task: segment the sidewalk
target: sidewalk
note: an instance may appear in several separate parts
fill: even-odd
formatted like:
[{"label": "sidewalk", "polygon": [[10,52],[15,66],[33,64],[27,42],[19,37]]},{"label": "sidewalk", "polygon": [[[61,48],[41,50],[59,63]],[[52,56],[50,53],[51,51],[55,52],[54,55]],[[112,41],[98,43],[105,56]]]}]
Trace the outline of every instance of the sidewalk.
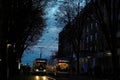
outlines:
[{"label": "sidewalk", "polygon": [[75,75],[71,78],[74,78],[76,80],[110,80],[112,79],[107,79],[103,77],[96,77],[95,75],[91,75],[83,74],[85,75],[81,74],[79,75]]},{"label": "sidewalk", "polygon": [[73,79],[78,80],[96,80],[98,79],[94,79],[94,77],[86,75],[75,75],[74,74]]}]

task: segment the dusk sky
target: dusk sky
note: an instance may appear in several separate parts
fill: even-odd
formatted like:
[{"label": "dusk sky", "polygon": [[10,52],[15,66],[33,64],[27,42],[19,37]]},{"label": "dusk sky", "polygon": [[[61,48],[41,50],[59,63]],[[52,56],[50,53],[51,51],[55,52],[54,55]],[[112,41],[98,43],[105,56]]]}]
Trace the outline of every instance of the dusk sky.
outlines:
[{"label": "dusk sky", "polygon": [[[62,28],[59,27],[58,29],[58,26],[55,26],[58,24],[55,20],[54,14],[58,8],[58,7],[60,3],[53,4],[52,2],[50,3],[49,4],[49,5],[45,10],[47,14],[46,14],[45,18],[47,18],[46,25],[47,23],[47,27],[46,27],[42,37],[40,37],[39,43],[36,45],[32,47],[30,51],[25,51],[22,58],[22,64],[30,63],[29,64],[31,67],[33,62],[33,61],[35,58],[39,58],[40,56],[41,51],[42,53],[42,58],[46,58],[49,59],[50,57],[53,53],[53,52],[58,50],[58,34]],[[40,47],[43,47],[41,50]]]},{"label": "dusk sky", "polygon": [[[55,4],[55,2],[51,0],[47,6],[45,10],[46,14],[44,17],[48,19],[46,20],[47,28],[46,26],[45,30],[42,37],[41,36],[38,44],[33,46],[30,51],[24,51],[24,53],[22,59],[22,64],[30,63],[29,64],[31,67],[33,63],[33,59],[34,61],[35,59],[40,57],[40,53],[42,52],[42,58],[47,58],[48,60],[53,53],[54,55],[54,52],[58,50],[58,38],[59,32],[63,29],[61,28],[65,25],[61,25],[55,20],[55,16],[54,15],[58,9],[59,5],[62,4],[62,0],[58,0]],[[82,0],[81,5],[84,5],[85,4],[85,0]],[[43,47],[41,50],[40,47]],[[74,0],[76,1],[78,0]]]}]

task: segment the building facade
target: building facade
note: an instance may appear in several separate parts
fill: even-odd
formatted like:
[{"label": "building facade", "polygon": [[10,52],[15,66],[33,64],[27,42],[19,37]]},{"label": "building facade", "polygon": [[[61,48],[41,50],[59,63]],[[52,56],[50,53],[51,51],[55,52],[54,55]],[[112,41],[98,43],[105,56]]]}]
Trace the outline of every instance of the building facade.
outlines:
[{"label": "building facade", "polygon": [[[91,69],[92,67],[92,73],[94,73],[94,69],[97,65],[101,69],[101,73],[103,74],[107,74],[112,73],[113,66],[112,63],[112,54],[110,48],[111,50],[109,43],[110,45],[108,38],[109,40],[109,35],[114,35],[109,32],[109,31],[113,29],[114,29],[110,24],[109,20],[110,16],[106,15],[110,13],[108,13],[106,8],[106,4],[104,1],[98,0],[100,1],[94,0],[90,0],[94,2],[92,2],[88,3],[85,7],[85,8],[81,10],[80,14],[76,16],[76,18],[70,23],[65,26],[63,30],[60,34],[59,38],[60,43],[58,44],[60,45],[59,48],[60,53],[59,53],[60,55],[62,51],[63,52],[62,55],[69,55],[69,51],[72,53],[79,54],[79,56],[80,72],[84,72],[82,69],[83,65],[86,64],[86,70],[85,72],[89,72]],[[118,55],[119,53],[119,37],[117,38],[118,44]],[[119,36],[119,26],[117,31],[118,33]],[[73,44],[77,41],[78,44]],[[76,53],[75,49],[77,49],[78,52]],[[119,22],[120,18],[119,20],[118,18],[118,24]],[[107,37],[106,34],[109,34]],[[113,17],[112,14],[111,16]],[[114,11],[113,9],[112,11]]]}]

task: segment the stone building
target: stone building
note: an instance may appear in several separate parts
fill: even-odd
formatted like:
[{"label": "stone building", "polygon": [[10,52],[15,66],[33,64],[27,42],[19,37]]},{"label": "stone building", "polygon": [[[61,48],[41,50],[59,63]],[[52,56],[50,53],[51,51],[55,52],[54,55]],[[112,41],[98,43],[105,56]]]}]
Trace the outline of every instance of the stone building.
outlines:
[{"label": "stone building", "polygon": [[[107,6],[105,2],[100,0],[99,1],[95,0],[91,0],[91,2],[87,4],[75,18],[72,22],[66,25],[63,30],[60,34],[60,42],[59,51],[61,51],[63,52],[62,55],[68,55],[70,50],[71,50],[72,53],[79,54],[79,58],[80,70],[81,70],[83,64],[87,64],[87,73],[91,67],[93,70],[96,65],[100,67],[102,74],[107,74],[112,73],[112,66],[113,68],[112,61],[112,55],[111,48],[110,44],[114,44],[113,43],[112,41],[111,43],[109,39],[113,40],[109,37],[110,34],[113,38],[114,37],[112,33],[108,32],[111,31],[109,30],[116,29],[112,27],[117,24],[113,24],[115,25],[111,26],[109,21],[110,17],[110,16],[107,15],[108,14],[106,6]],[[120,51],[119,50],[119,26],[117,32],[118,50],[118,55]],[[79,42],[77,43],[79,44],[74,44],[75,41]],[[115,18],[114,17],[114,15],[111,14],[111,17]],[[78,53],[74,53],[76,52],[75,49],[77,49]],[[118,24],[120,19],[118,18]],[[114,11],[113,7],[111,10]],[[113,31],[112,31],[113,33],[115,32]],[[71,47],[69,46],[70,44],[71,46]],[[62,52],[58,53],[61,54],[61,53]],[[92,71],[93,73],[95,72],[93,71]],[[117,16],[119,17],[119,15]]]}]

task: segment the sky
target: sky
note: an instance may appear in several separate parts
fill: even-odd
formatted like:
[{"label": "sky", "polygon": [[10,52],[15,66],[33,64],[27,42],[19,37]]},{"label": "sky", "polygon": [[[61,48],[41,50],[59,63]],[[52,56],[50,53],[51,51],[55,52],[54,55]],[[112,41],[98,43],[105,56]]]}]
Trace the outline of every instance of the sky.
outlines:
[{"label": "sky", "polygon": [[[55,2],[51,0],[45,10],[46,14],[44,17],[45,18],[47,18],[46,23],[47,27],[46,27],[42,37],[40,37],[38,44],[33,46],[29,51],[24,51],[21,61],[22,61],[22,64],[27,64],[27,63],[32,67],[33,62],[36,58],[40,58],[40,53],[42,53],[42,58],[47,58],[48,60],[53,53],[54,55],[54,52],[58,50],[58,37],[59,33],[62,29],[64,25],[59,24],[55,19],[55,16],[54,15],[58,9],[58,8],[62,2],[64,0],[58,0],[55,4]],[[81,5],[83,5],[84,7],[85,1],[86,0],[82,0]]]},{"label": "sky", "polygon": [[53,53],[54,55],[54,52],[58,50],[58,38],[59,32],[60,32],[62,28],[61,28],[55,25],[59,24],[55,21],[55,17],[54,14],[57,10],[59,6],[60,3],[53,4],[52,2],[48,4],[50,5],[45,9],[46,15],[43,17],[47,18],[46,22],[47,26],[45,29],[45,30],[42,37],[40,37],[40,39],[38,43],[36,44],[38,45],[34,45],[29,51],[24,51],[23,55],[21,60],[22,64],[26,64],[28,63],[32,68],[33,60],[35,60],[35,59],[40,57],[40,53],[42,53],[42,58],[47,58],[48,60]]}]

